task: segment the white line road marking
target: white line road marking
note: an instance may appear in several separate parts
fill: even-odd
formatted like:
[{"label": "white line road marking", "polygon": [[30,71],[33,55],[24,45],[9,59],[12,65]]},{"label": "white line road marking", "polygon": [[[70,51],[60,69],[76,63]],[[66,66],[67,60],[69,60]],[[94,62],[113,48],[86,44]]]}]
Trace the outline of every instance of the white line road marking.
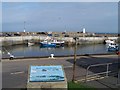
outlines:
[{"label": "white line road marking", "polygon": [[70,68],[74,66],[72,66],[64,66],[64,68]]},{"label": "white line road marking", "polygon": [[[24,71],[20,71],[16,72],[10,73],[11,75],[20,74],[24,73]],[[63,68],[70,68],[74,66],[72,66],[66,66]]]},{"label": "white line road marking", "polygon": [[11,75],[14,74],[19,74],[24,73],[24,71],[20,71],[18,72],[10,73]]}]

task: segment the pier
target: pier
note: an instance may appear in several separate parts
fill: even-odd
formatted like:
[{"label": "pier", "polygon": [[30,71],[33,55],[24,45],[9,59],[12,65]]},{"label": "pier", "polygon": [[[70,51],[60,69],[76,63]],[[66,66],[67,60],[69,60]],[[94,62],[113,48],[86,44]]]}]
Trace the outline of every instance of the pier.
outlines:
[{"label": "pier", "polygon": [[[22,44],[27,44],[27,42],[32,40],[33,41],[36,43],[40,43],[38,42],[42,41],[46,39],[46,36],[14,36],[12,37],[0,37],[0,42],[2,43],[1,46],[17,45]],[[103,42],[107,39],[113,39],[117,41],[118,37],[79,37],[78,44],[92,44],[105,43]],[[65,44],[68,45],[73,45],[75,41],[74,41],[73,37],[53,37],[54,39],[61,40],[65,41]]]}]

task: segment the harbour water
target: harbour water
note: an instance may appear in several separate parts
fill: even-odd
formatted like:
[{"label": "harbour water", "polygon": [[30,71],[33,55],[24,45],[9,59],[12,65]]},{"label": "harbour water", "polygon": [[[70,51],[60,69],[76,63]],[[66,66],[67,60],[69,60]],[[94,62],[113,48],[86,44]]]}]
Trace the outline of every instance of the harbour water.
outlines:
[{"label": "harbour water", "polygon": [[[56,56],[70,55],[74,55],[74,47],[70,47],[66,46],[57,48],[41,48],[40,45],[26,46],[28,45],[14,45],[16,46],[12,46],[4,47],[2,49],[2,56],[3,58],[8,57],[9,57],[8,52],[9,52],[16,57],[39,57],[46,56],[50,56],[50,54],[54,54]],[[77,46],[77,52],[76,50],[77,55],[90,54],[100,54],[105,53],[109,53],[111,52],[107,52],[106,45],[102,44],[96,44],[92,45],[81,45]]]}]

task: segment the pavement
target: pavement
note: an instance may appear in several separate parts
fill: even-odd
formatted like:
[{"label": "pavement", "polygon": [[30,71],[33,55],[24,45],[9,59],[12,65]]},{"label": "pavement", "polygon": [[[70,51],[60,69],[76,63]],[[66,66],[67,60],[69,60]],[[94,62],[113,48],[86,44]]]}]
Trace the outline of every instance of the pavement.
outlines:
[{"label": "pavement", "polygon": [[109,88],[110,90],[115,89],[119,89],[120,87],[120,86],[117,85],[117,78],[109,76],[109,77],[103,79],[90,81],[82,84],[87,85],[91,87],[98,88]]},{"label": "pavement", "polygon": [[[27,81],[28,75],[28,69],[30,65],[63,65],[66,75],[68,81],[71,81],[72,79],[73,72],[72,70],[73,62],[74,58],[72,57],[62,57],[60,58],[53,58],[55,59],[49,58],[41,58],[17,59],[10,60],[8,59],[3,59],[2,62],[2,87],[5,88],[26,88]],[[96,56],[92,55],[93,56],[89,55],[91,56],[81,56],[77,57],[76,70],[75,75],[75,79],[78,80],[85,78],[86,72],[86,68],[90,65],[97,64],[108,63],[112,63],[112,64],[109,69],[112,73],[109,74],[109,77],[103,79],[97,80],[89,81],[85,83],[86,82],[79,82],[95,88],[105,88],[114,89],[118,88],[117,83],[118,80],[116,75],[113,74],[118,71],[118,65],[117,67],[119,60],[118,62],[119,58],[117,55],[94,55]],[[89,73],[96,73],[106,70],[106,67],[98,67],[89,70]]]}]

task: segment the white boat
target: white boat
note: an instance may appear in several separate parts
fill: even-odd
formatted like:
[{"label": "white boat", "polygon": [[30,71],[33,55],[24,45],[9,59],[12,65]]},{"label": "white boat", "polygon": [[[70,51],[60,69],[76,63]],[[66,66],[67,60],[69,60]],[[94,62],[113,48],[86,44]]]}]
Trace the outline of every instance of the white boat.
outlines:
[{"label": "white boat", "polygon": [[42,41],[44,42],[40,42],[41,47],[56,47],[56,44],[54,44],[46,40]]},{"label": "white boat", "polygon": [[56,44],[56,46],[63,46],[65,42],[66,41],[62,41],[55,40],[51,41],[52,44]]},{"label": "white boat", "polygon": [[34,42],[28,42],[28,46],[31,46],[35,44]]},{"label": "white boat", "polygon": [[107,39],[109,40],[105,40],[106,45],[107,44],[112,44],[110,43],[114,44],[115,42],[115,40],[113,40]]},{"label": "white boat", "polygon": [[52,40],[45,40],[42,42],[40,42],[41,46],[48,47],[56,47],[63,46],[65,42],[64,41]]},{"label": "white boat", "polygon": [[119,49],[118,44],[115,43],[111,43],[107,45],[107,50],[110,51],[118,51]]}]

